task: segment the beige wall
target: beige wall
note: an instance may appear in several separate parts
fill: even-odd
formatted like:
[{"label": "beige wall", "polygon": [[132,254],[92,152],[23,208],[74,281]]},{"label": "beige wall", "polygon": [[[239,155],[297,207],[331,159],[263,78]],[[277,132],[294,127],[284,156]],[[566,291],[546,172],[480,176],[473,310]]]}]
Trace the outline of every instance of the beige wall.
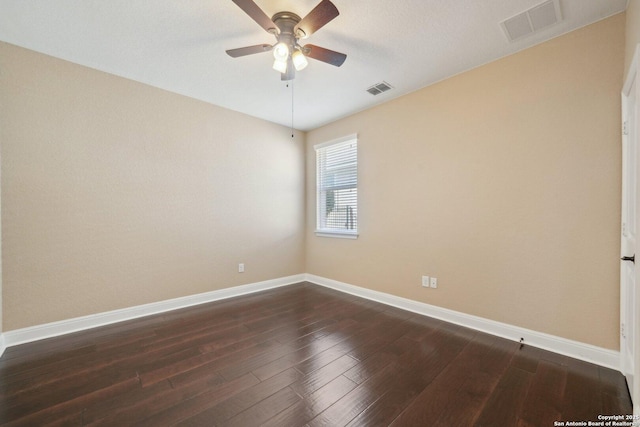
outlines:
[{"label": "beige wall", "polygon": [[[4,331],[295,274],[304,272],[304,134],[291,138],[289,129],[211,105],[6,44],[0,43],[0,139],[2,143],[2,203]],[[237,263],[246,263],[246,273],[237,273]]]},{"label": "beige wall", "polygon": [[625,50],[625,58],[624,73],[625,79],[634,54],[637,44],[640,43],[640,0],[629,0],[626,12],[626,18],[625,33],[626,37]]},{"label": "beige wall", "polygon": [[[619,244],[621,160],[620,141],[620,102],[625,36],[625,14],[621,14],[466,73],[307,133],[307,272],[360,286],[526,328],[611,349],[618,349],[619,295]],[[315,161],[313,145],[352,133],[359,134],[359,239],[351,240],[315,237]],[[438,290],[421,288],[421,274],[438,277]]]},{"label": "beige wall", "polygon": [[[632,0],[627,15],[627,48],[625,53],[625,13],[313,131],[307,135],[307,228],[304,236],[304,134],[292,141],[287,129],[194,100],[12,46],[0,43],[0,126],[2,185],[3,330],[8,330],[299,273],[303,271],[483,317],[617,350],[620,158],[619,109],[623,64],[629,64],[629,39],[640,41],[637,1]],[[314,237],[315,167],[312,145],[355,132],[360,136],[360,238],[355,241]],[[438,276],[440,288],[432,291],[419,287],[421,274]],[[247,273],[237,274],[237,262],[246,262]]]}]

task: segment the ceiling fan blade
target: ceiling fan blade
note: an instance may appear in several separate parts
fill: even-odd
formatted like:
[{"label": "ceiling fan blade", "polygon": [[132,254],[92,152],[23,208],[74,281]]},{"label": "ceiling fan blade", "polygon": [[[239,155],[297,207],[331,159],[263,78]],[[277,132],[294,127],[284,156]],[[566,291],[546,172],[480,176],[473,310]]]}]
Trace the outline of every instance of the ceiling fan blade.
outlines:
[{"label": "ceiling fan blade", "polygon": [[343,64],[348,55],[317,46],[308,44],[303,47],[303,51],[305,55],[311,58],[339,67]]},{"label": "ceiling fan blade", "polygon": [[276,25],[272,21],[253,0],[231,0],[238,6],[248,15],[263,28],[268,32],[274,32],[276,35],[278,30]]},{"label": "ceiling fan blade", "polygon": [[226,53],[230,56],[234,58],[270,51],[272,49],[272,45],[266,44],[260,44],[262,45],[257,45],[234,49],[226,50]]},{"label": "ceiling fan blade", "polygon": [[296,33],[300,28],[304,33],[304,37],[307,37],[325,25],[339,15],[339,12],[335,5],[329,0],[322,0],[316,7],[295,26],[294,33]]}]

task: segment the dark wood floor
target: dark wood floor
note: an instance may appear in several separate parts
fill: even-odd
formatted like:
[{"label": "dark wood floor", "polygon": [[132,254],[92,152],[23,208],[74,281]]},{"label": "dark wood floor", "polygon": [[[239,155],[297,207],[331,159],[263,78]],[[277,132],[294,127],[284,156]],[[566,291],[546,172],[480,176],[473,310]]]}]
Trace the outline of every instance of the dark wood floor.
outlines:
[{"label": "dark wood floor", "polygon": [[555,421],[597,420],[598,415],[630,414],[632,408],[622,375],[611,370],[474,331],[305,283],[9,348],[0,360],[0,421],[1,425],[212,426],[374,426],[553,426]]}]

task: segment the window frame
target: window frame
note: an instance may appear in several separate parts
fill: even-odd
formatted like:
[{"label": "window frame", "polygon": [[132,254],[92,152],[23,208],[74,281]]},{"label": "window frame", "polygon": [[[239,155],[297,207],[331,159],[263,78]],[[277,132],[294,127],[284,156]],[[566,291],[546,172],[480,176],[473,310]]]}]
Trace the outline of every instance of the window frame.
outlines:
[{"label": "window frame", "polygon": [[[316,222],[315,235],[319,237],[328,237],[348,239],[357,239],[359,235],[357,219],[355,230],[321,227],[322,223],[321,219],[323,203],[321,200],[321,172],[319,165],[319,151],[335,145],[350,143],[355,141],[356,147],[356,182],[355,189],[358,189],[358,150],[357,146],[358,142],[358,134],[352,134],[326,142],[314,145],[316,155]],[[358,205],[358,197],[356,193],[356,213]]]}]

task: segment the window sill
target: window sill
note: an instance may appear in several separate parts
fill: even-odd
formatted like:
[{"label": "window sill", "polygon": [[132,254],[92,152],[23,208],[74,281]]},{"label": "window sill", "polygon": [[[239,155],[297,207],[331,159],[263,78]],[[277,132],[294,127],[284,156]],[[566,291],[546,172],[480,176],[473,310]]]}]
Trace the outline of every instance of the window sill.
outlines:
[{"label": "window sill", "polygon": [[348,239],[358,239],[358,232],[345,232],[329,230],[316,230],[315,232],[316,236],[321,237],[337,238]]}]

